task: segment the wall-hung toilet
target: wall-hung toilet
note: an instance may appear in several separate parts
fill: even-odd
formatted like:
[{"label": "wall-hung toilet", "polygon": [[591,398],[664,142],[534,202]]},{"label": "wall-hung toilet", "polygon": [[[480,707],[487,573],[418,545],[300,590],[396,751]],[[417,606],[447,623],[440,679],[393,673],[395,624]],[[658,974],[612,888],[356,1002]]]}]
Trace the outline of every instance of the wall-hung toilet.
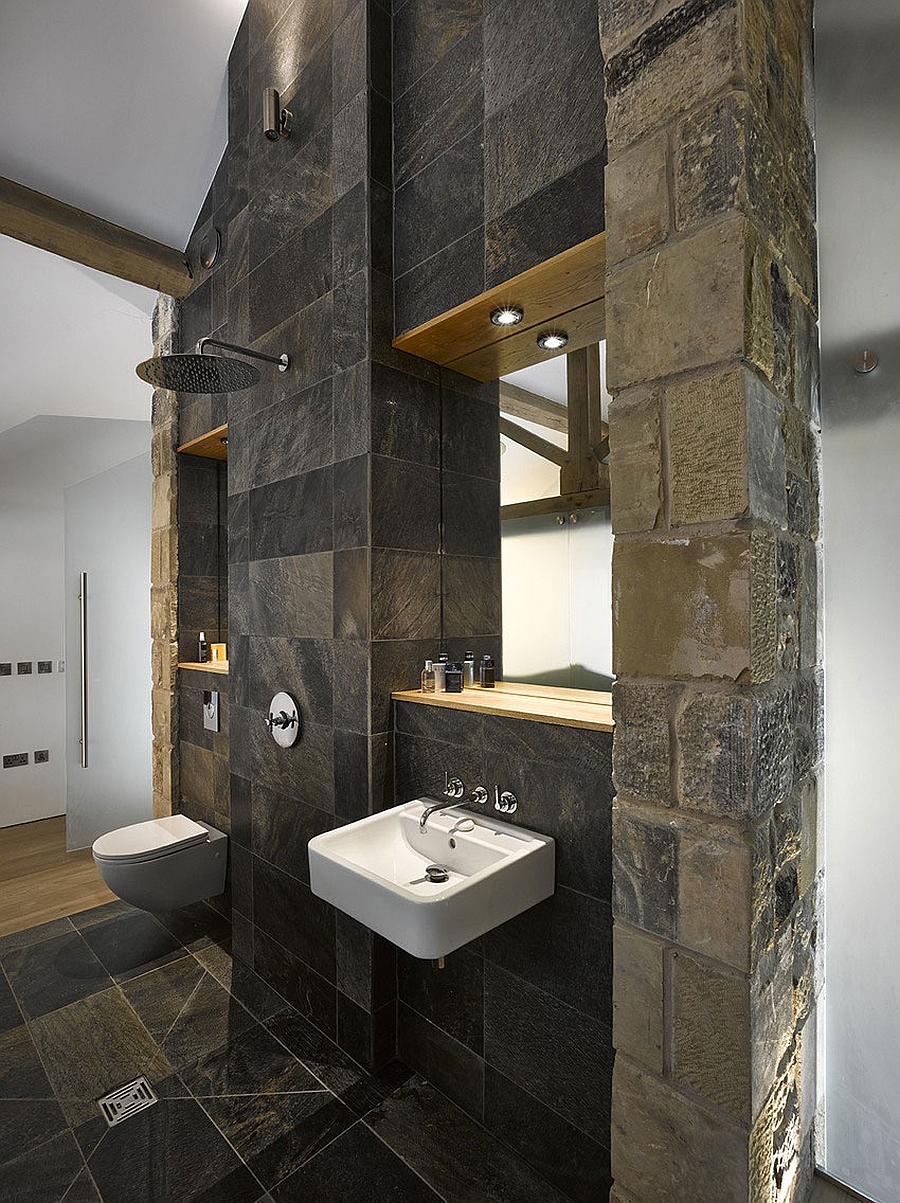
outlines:
[{"label": "wall-hung toilet", "polygon": [[222,893],[225,887],[227,860],[227,837],[222,831],[179,814],[118,828],[98,838],[92,846],[93,858],[108,887],[122,899],[141,909],[156,911],[175,909]]}]

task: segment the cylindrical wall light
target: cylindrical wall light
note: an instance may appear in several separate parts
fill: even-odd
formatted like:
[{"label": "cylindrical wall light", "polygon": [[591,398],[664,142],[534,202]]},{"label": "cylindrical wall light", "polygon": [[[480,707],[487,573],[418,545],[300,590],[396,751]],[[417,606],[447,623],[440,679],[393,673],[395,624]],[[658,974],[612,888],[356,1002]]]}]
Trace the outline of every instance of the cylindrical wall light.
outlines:
[{"label": "cylindrical wall light", "polygon": [[278,91],[274,88],[264,88],[263,93],[263,130],[266,138],[273,141],[289,137],[291,132],[292,114],[286,109],[282,108]]}]

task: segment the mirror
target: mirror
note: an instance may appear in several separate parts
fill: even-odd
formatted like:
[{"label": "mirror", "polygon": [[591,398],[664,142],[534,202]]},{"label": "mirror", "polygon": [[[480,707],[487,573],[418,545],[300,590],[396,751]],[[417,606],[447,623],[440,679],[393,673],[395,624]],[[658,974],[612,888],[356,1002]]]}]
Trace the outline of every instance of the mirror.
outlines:
[{"label": "mirror", "polygon": [[609,691],[612,681],[612,634],[611,589],[612,533],[609,508],[608,439],[604,341],[518,370],[500,378],[500,464],[503,679],[543,686]]}]

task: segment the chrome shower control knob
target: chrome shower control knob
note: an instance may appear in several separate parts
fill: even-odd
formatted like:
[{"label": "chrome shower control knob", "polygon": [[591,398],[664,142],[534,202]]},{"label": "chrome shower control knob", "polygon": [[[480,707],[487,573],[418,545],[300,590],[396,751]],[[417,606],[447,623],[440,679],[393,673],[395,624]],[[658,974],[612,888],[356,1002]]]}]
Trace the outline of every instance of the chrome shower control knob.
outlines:
[{"label": "chrome shower control knob", "polygon": [[480,805],[484,805],[488,800],[488,793],[485,787],[481,785],[477,785],[472,791],[469,800],[471,802]]},{"label": "chrome shower control knob", "polygon": [[273,697],[269,707],[268,715],[264,720],[273,738],[278,745],[285,748],[293,746],[299,738],[301,724],[299,708],[295,700],[288,694],[284,692],[280,692]]}]

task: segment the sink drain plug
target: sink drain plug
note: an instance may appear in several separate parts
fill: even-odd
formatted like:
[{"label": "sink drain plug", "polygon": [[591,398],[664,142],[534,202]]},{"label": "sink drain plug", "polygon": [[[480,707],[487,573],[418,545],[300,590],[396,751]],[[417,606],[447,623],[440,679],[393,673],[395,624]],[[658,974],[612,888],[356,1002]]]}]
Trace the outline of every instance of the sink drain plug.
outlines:
[{"label": "sink drain plug", "polygon": [[449,880],[450,872],[445,866],[433,864],[425,867],[425,875],[430,882],[439,883]]}]

